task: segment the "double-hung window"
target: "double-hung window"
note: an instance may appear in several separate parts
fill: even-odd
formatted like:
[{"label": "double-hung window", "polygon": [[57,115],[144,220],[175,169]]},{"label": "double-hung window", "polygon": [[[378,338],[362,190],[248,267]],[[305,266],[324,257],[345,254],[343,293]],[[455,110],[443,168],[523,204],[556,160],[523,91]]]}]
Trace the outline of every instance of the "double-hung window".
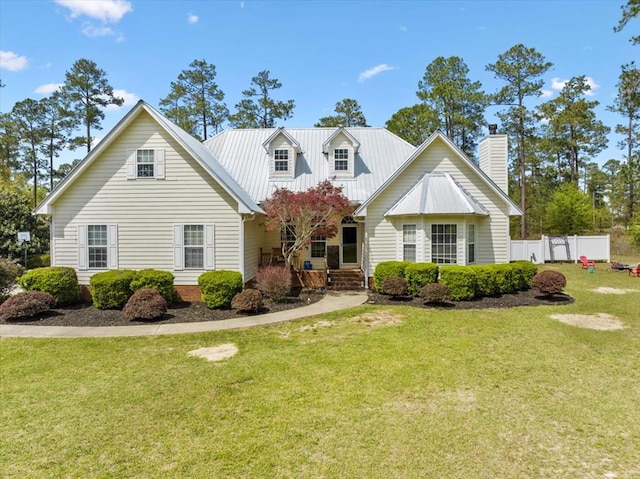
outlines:
[{"label": "double-hung window", "polygon": [[415,224],[404,224],[403,227],[403,261],[416,262],[416,245],[417,229]]},{"label": "double-hung window", "polygon": [[185,269],[204,269],[204,225],[184,225],[183,229],[184,241],[184,265]]},{"label": "double-hung window", "polygon": [[154,171],[155,157],[153,149],[138,149],[136,153],[136,174],[137,178],[154,178]]},{"label": "double-hung window", "polygon": [[338,148],[334,150],[334,171],[339,172],[347,172],[349,169],[349,150],[345,148]]},{"label": "double-hung window", "polygon": [[439,264],[457,264],[457,224],[431,224],[431,252],[432,262]]},{"label": "double-hung window", "polygon": [[78,270],[95,270],[118,269],[118,226],[115,224],[77,224]]},{"label": "double-hung window", "polygon": [[87,238],[88,268],[90,269],[107,269],[108,265],[108,238],[107,225],[87,225]]},{"label": "double-hung window", "polygon": [[165,178],[165,150],[160,148],[141,148],[136,150],[132,150],[128,152],[126,172],[128,180],[145,179],[155,179],[157,180]]},{"label": "double-hung window", "polygon": [[311,237],[311,258],[321,258],[325,257],[326,253],[326,236],[320,235],[315,235]]},{"label": "double-hung window", "polygon": [[176,224],[174,227],[174,270],[211,270],[215,269],[215,258],[214,254],[215,240],[215,229],[213,224]]},{"label": "double-hung window", "polygon": [[277,173],[285,173],[289,171],[289,153],[288,149],[274,149],[274,171]]}]

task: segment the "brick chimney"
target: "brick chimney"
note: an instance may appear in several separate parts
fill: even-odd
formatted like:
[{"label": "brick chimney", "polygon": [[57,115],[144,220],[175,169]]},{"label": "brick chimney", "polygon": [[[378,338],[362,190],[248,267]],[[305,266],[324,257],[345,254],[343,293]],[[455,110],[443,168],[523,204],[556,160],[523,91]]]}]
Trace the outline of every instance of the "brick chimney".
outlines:
[{"label": "brick chimney", "polygon": [[480,141],[479,148],[479,165],[483,172],[489,176],[498,187],[508,194],[508,167],[507,163],[508,153],[508,138],[506,134],[497,134],[497,124],[488,125],[489,131],[489,135]]}]

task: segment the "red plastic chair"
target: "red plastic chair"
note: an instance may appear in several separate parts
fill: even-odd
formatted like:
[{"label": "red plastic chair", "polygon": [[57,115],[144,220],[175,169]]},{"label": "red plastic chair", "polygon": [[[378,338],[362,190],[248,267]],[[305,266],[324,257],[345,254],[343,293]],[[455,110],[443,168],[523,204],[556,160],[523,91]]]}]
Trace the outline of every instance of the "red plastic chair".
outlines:
[{"label": "red plastic chair", "polygon": [[636,266],[635,270],[634,268],[629,268],[628,273],[630,275],[632,275],[636,277],[640,277],[640,263]]},{"label": "red plastic chair", "polygon": [[591,268],[595,269],[595,261],[589,261],[586,256],[580,256],[579,258],[582,264],[582,268],[584,269],[588,269]]}]

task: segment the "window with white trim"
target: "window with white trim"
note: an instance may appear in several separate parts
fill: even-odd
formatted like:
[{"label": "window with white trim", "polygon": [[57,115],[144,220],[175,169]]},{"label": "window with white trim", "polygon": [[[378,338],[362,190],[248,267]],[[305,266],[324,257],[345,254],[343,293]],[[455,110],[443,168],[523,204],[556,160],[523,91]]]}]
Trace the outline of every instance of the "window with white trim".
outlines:
[{"label": "window with white trim", "polygon": [[416,245],[417,229],[416,224],[404,224],[403,227],[403,261],[416,262]]},{"label": "window with white trim", "polygon": [[339,172],[345,172],[349,171],[349,150],[345,148],[336,148],[334,151],[334,171]]},{"label": "window with white trim", "polygon": [[108,236],[107,225],[87,225],[87,243],[88,265],[88,269],[108,269]]},{"label": "window with white trim", "polygon": [[457,264],[457,224],[431,224],[431,262],[438,264]]},{"label": "window with white trim", "polygon": [[475,263],[475,224],[467,224],[467,264],[471,264]]},{"label": "window with white trim", "polygon": [[184,269],[204,269],[204,246],[205,242],[204,233],[204,225],[184,225],[183,229],[184,243]]},{"label": "window with white trim", "polygon": [[118,226],[115,224],[96,224],[92,225],[84,224],[77,224],[78,271],[93,270],[118,269]]},{"label": "window with white trim", "polygon": [[289,149],[274,149],[274,171],[278,173],[285,173],[289,171]]},{"label": "window with white trim", "polygon": [[155,153],[153,149],[138,149],[136,152],[136,178],[151,178],[155,177],[154,173],[155,157]]},{"label": "window with white trim", "polygon": [[326,255],[326,236],[322,235],[315,235],[311,237],[311,258],[324,258]]},{"label": "window with white trim", "polygon": [[140,148],[142,149],[132,150],[128,152],[127,164],[126,169],[127,179],[131,180],[140,179],[165,179],[165,150],[158,148],[154,149],[150,148]]},{"label": "window with white trim", "polygon": [[211,224],[175,224],[174,227],[174,270],[211,270],[215,269],[215,258],[214,254],[215,238],[215,225]]}]

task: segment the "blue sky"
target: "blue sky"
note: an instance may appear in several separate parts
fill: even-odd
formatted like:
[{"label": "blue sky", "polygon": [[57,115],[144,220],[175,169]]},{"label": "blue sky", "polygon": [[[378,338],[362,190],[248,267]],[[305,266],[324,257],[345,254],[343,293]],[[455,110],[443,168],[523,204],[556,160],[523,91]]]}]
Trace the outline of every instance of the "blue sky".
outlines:
[{"label": "blue sky", "polygon": [[[561,1],[250,1],[46,0],[0,0],[0,77],[7,87],[0,89],[0,112],[10,111],[15,102],[28,98],[40,99],[63,81],[65,72],[80,58],[92,59],[106,72],[110,83],[125,100],[124,107],[110,109],[97,136],[102,137],[140,97],[157,108],[159,100],[169,93],[169,84],[196,58],[216,65],[218,82],[231,112],[255,74],[266,69],[284,85],[273,96],[279,99],[295,99],[294,117],[280,124],[293,127],[312,126],[320,117],[333,114],[335,103],[347,97],[358,100],[370,126],[382,126],[399,109],[417,103],[416,90],[427,65],[439,56],[460,56],[470,69],[469,79],[481,81],[485,92],[494,92],[503,84],[484,68],[517,42],[536,49],[555,65],[545,76],[544,97],[530,102],[530,106],[556,96],[564,80],[585,74],[592,83],[591,99],[599,100],[598,118],[612,128],[623,119],[605,110],[614,98],[621,64],[640,59],[640,47],[631,45],[629,37],[640,29],[640,19],[633,19],[621,33],[614,33],[625,0]],[[611,158],[623,159],[615,143],[621,139],[612,132],[608,149],[596,159],[601,164]],[[487,122],[495,121],[495,106],[487,110]]]}]

